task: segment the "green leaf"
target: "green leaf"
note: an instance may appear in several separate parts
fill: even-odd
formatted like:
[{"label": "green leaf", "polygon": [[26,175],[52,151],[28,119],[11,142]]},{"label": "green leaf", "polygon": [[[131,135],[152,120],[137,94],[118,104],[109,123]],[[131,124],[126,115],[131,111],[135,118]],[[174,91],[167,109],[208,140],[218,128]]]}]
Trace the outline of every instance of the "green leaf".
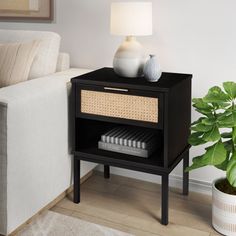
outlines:
[{"label": "green leaf", "polygon": [[216,125],[209,131],[204,133],[204,136],[203,134],[202,139],[206,141],[207,142],[211,141],[214,142],[220,140],[221,136],[218,128]]},{"label": "green leaf", "polygon": [[201,123],[204,118],[202,117],[201,116],[198,120],[194,121],[191,125],[192,126],[196,124]]},{"label": "green leaf", "polygon": [[194,102],[193,107],[194,107],[198,109],[203,110],[212,111],[213,109],[213,107],[206,102],[204,102],[202,98],[194,98],[193,100],[192,98],[193,104]]},{"label": "green leaf", "polygon": [[230,99],[229,95],[223,92],[220,87],[216,86],[209,89],[208,93],[203,99],[204,102],[209,103],[215,103],[220,104],[226,102]]},{"label": "green leaf", "polygon": [[234,127],[232,133],[232,139],[234,144],[236,144],[236,127]]},{"label": "green leaf", "polygon": [[215,116],[217,116],[217,119],[221,119],[221,118],[229,115],[232,114],[232,110],[227,110],[229,109],[225,110],[223,113],[219,113]]},{"label": "green leaf", "polygon": [[233,99],[235,99],[236,97],[236,84],[235,82],[231,82],[231,81],[229,82],[224,82],[223,85],[224,89],[229,96]]},{"label": "green leaf", "polygon": [[190,145],[195,146],[206,143],[207,142],[202,139],[203,132],[195,132],[190,135],[188,140],[189,144],[192,144]]},{"label": "green leaf", "polygon": [[221,134],[221,137],[224,138],[232,138],[232,133],[229,132],[225,132]]},{"label": "green leaf", "polygon": [[232,104],[229,102],[219,102],[217,103],[212,103],[212,104],[214,108],[214,110],[222,109],[226,109]]},{"label": "green leaf", "polygon": [[221,128],[231,128],[236,126],[236,111],[230,112],[226,111],[228,112],[225,112],[225,114],[223,114],[218,118],[218,122]]},{"label": "green leaf", "polygon": [[228,165],[226,173],[227,174],[227,178],[230,184],[234,187],[236,187],[236,154],[235,152],[231,159]]},{"label": "green leaf", "polygon": [[227,151],[228,152],[232,152],[232,140],[227,140],[229,141],[223,142],[224,146]]},{"label": "green leaf", "polygon": [[203,158],[204,164],[205,162],[209,165],[217,165],[222,163],[227,157],[227,152],[222,142],[220,141],[215,144],[214,145],[207,148],[206,149],[206,153],[204,154],[202,160]]},{"label": "green leaf", "polygon": [[232,152],[227,152],[227,156],[225,160],[220,164],[219,165],[215,165],[215,167],[223,171],[226,171],[228,166],[230,154]]},{"label": "green leaf", "polygon": [[211,125],[207,125],[200,123],[198,124],[197,124],[191,128],[191,130],[199,132],[206,132],[212,130],[213,126]]},{"label": "green leaf", "polygon": [[188,171],[190,171],[204,166],[211,165],[219,165],[224,162],[227,157],[227,153],[222,142],[218,141],[220,142],[215,143],[214,145],[207,148],[206,147],[206,152],[204,155],[200,156],[197,157],[193,159],[193,164],[185,170]]},{"label": "green leaf", "polygon": [[211,118],[212,116],[213,118],[212,112],[207,110],[201,109],[195,109],[198,113],[199,111],[199,113]]},{"label": "green leaf", "polygon": [[207,164],[202,163],[201,160],[203,156],[198,156],[192,159],[193,163],[193,164],[185,169],[186,172],[192,171],[192,170],[200,168],[206,166]]},{"label": "green leaf", "polygon": [[206,125],[212,125],[216,123],[216,118],[203,118],[201,122]]},{"label": "green leaf", "polygon": [[218,108],[221,109],[226,109],[230,107],[231,107],[231,103],[227,102],[222,102],[224,103],[218,103]]}]

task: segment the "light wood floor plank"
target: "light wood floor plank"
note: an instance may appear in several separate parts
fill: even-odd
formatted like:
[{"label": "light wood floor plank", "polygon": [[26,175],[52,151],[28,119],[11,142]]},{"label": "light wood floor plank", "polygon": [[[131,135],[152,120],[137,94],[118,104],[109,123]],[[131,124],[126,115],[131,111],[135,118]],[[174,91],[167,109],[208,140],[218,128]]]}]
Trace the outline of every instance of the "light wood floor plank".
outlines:
[{"label": "light wood floor plank", "polygon": [[141,230],[138,230],[128,226],[113,222],[114,221],[106,220],[104,219],[96,216],[96,217],[78,212],[75,212],[71,215],[74,217],[90,222],[108,227],[125,232],[136,235],[137,236],[159,236],[156,234],[152,234],[152,233]]},{"label": "light wood floor plank", "polygon": [[161,210],[160,206],[161,200],[160,189],[160,185],[124,177],[112,175],[110,179],[104,179],[101,173],[95,173],[92,177],[85,182],[81,187],[81,204],[73,204],[72,192],[52,209],[63,214],[62,208],[66,210],[65,214],[71,214],[72,217],[77,217],[95,223],[100,224],[136,235],[165,236],[208,236],[217,234],[211,226],[211,197],[196,193],[191,193],[188,197],[181,195],[181,191],[177,189],[171,189],[170,194],[170,222],[168,226],[164,226],[160,224],[160,218]]},{"label": "light wood floor plank", "polygon": [[63,208],[56,206],[54,206],[54,207],[49,210],[65,215],[70,216],[75,212],[72,210],[68,210],[70,209]]}]

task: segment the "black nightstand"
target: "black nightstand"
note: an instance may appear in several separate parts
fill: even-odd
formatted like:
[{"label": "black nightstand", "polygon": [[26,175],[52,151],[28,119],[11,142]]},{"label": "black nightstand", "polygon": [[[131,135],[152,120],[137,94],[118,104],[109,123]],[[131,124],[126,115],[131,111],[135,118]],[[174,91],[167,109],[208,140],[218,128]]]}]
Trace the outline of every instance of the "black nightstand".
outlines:
[{"label": "black nightstand", "polygon": [[[192,75],[188,74],[163,73],[161,79],[156,83],[147,82],[144,78],[123,78],[116,75],[112,68],[103,68],[72,79],[72,81],[74,122],[74,203],[80,203],[80,160],[104,164],[104,177],[109,179],[109,166],[114,166],[158,175],[162,176],[162,215],[161,224],[168,225],[168,204],[169,174],[183,158],[183,170],[189,165],[189,146],[187,141],[190,131],[189,129],[191,121],[191,81]],[[98,142],[102,134],[120,124],[152,130],[159,139],[161,143],[161,148],[157,149],[148,159],[98,149]],[[188,182],[189,178],[188,173],[183,172],[183,194],[188,196]]]}]

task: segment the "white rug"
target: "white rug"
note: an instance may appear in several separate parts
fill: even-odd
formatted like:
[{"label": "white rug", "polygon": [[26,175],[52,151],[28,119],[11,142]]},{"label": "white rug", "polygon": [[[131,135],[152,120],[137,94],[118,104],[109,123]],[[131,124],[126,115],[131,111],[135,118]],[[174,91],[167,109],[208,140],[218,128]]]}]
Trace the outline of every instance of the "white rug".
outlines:
[{"label": "white rug", "polygon": [[35,221],[31,223],[18,233],[17,236],[133,236],[133,235],[116,230],[106,227],[88,222],[75,218],[56,213],[51,211],[47,211],[47,212],[39,216]]}]

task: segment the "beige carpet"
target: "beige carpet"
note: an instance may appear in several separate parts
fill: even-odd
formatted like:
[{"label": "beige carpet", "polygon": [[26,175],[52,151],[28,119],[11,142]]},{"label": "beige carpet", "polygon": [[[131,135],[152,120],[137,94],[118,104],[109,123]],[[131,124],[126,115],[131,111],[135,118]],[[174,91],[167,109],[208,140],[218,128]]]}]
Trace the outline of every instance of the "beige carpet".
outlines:
[{"label": "beige carpet", "polygon": [[47,211],[47,212],[39,216],[36,221],[33,222],[27,226],[16,235],[19,236],[133,236],[130,234],[126,233],[106,227],[88,222],[75,218],[56,213],[51,211]]}]

